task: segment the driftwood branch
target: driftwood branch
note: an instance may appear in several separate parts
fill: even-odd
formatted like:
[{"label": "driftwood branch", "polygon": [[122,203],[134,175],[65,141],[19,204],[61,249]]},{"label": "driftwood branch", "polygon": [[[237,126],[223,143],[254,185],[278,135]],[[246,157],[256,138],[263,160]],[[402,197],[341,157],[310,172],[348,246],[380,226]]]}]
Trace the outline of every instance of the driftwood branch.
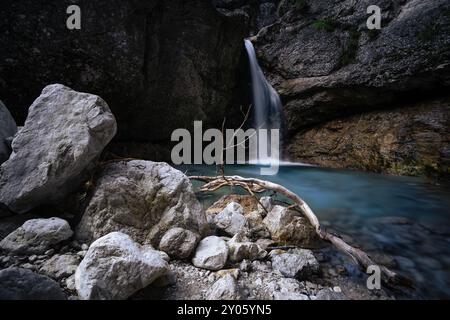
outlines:
[{"label": "driftwood branch", "polygon": [[[190,179],[206,182],[200,189],[201,192],[208,192],[215,191],[226,186],[239,186],[249,192],[252,196],[256,193],[267,191],[273,191],[285,196],[297,206],[315,229],[315,231],[320,238],[332,244],[339,250],[350,256],[357,265],[365,272],[370,265],[376,265],[365,252],[348,244],[338,235],[328,232],[321,226],[317,217],[307,203],[296,194],[288,189],[278,184],[267,181],[254,178],[246,178],[239,176],[218,176],[214,177],[208,176],[189,176]],[[388,285],[398,285],[411,286],[410,280],[394,272],[383,266],[379,266],[382,273],[382,281]]]}]

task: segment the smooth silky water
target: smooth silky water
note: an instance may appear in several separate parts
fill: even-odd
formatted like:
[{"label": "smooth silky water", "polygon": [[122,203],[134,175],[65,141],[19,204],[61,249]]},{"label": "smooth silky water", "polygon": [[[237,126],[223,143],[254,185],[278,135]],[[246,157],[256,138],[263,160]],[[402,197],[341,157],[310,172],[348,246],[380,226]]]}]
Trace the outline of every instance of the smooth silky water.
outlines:
[{"label": "smooth silky water", "polygon": [[[295,165],[282,166],[276,176],[260,176],[259,165],[226,165],[226,174],[262,178],[283,185],[299,195],[309,204],[324,226],[346,236],[345,240],[360,247],[370,253],[383,253],[395,259],[396,266],[391,268],[413,279],[415,290],[408,297],[430,299],[450,297],[450,186],[433,184],[424,178],[391,176],[353,171],[334,170]],[[215,175],[215,166],[185,165],[178,168],[189,175]],[[221,196],[230,193],[230,188],[225,188],[213,194],[198,195],[206,208]],[[347,266],[349,273],[360,273],[349,262]],[[245,194],[244,190],[234,189],[233,193]],[[194,187],[199,187],[202,183],[194,182]]]}]

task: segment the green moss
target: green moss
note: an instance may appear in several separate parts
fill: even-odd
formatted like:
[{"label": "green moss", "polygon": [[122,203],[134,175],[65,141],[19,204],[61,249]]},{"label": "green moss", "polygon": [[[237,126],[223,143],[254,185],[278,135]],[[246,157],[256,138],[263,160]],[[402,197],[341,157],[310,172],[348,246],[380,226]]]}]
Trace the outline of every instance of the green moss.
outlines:
[{"label": "green moss", "polygon": [[333,21],[329,19],[323,19],[313,22],[312,26],[317,30],[323,30],[329,32],[331,32],[335,30],[337,26],[336,22]]}]

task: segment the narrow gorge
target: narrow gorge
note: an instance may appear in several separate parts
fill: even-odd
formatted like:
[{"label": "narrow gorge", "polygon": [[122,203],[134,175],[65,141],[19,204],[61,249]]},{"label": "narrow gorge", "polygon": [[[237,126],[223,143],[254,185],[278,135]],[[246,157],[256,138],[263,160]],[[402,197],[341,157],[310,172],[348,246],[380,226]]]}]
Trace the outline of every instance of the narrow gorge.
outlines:
[{"label": "narrow gorge", "polygon": [[[2,0],[0,7],[0,295],[0,300],[365,300],[450,299],[450,0],[129,0],[47,0]],[[69,5],[80,9],[79,28],[70,29],[67,22]],[[381,28],[368,28],[369,6],[379,7]],[[176,162],[173,154],[188,136]]]}]

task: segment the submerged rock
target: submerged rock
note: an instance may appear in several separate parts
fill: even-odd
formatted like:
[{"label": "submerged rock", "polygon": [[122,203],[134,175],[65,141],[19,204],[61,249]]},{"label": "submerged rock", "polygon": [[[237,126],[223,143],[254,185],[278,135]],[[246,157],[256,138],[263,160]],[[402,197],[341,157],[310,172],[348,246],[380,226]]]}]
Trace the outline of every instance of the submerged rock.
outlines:
[{"label": "submerged rock", "polygon": [[86,210],[76,230],[76,237],[84,241],[92,241],[113,231],[118,231],[128,234],[136,241],[140,243],[151,243],[154,247],[158,246],[163,235],[171,228],[178,227],[203,235],[207,229],[206,219],[201,205],[195,196],[191,182],[182,172],[173,168],[166,163],[161,163],[139,160],[134,160],[127,162],[119,162],[106,165],[100,174]]},{"label": "submerged rock", "polygon": [[55,218],[43,219],[34,219],[26,221],[23,225],[4,238],[0,243],[0,249],[1,249],[11,254],[15,254],[19,255],[24,254],[43,254],[54,245],[70,238],[73,233],[67,221],[54,217]]},{"label": "submerged rock", "polygon": [[192,260],[193,265],[200,268],[212,270],[219,270],[223,268],[227,262],[229,249],[225,241],[219,237],[215,236],[209,236],[200,241],[199,245],[198,245],[194,256]]},{"label": "submerged rock", "polygon": [[47,277],[22,268],[9,268],[0,270],[0,300],[64,300],[67,298],[57,282]]},{"label": "submerged rock", "polygon": [[3,103],[0,100],[0,165],[4,162],[10,157],[11,151],[9,140],[15,135],[17,131],[17,127],[15,122],[10,113]]},{"label": "submerged rock", "polygon": [[116,133],[116,123],[114,117],[105,101],[95,95],[77,92],[60,84],[54,84],[44,88],[41,94],[30,107],[27,119],[24,126],[13,140],[12,145],[13,152],[8,160],[0,167],[0,203],[4,203],[11,210],[18,213],[23,213],[39,205],[61,199],[80,186],[89,167]]},{"label": "submerged rock", "polygon": [[149,246],[142,246],[134,242],[128,235],[118,232],[113,232],[92,243],[86,255],[78,267],[75,274],[75,279],[76,289],[81,299],[107,300],[112,299],[126,299],[137,291],[144,288],[153,282],[154,280],[168,272],[168,263],[164,260],[159,252],[154,250]]},{"label": "submerged rock", "polygon": [[172,228],[165,233],[161,240],[159,245],[159,249],[167,253],[170,257],[180,259],[185,259],[189,257],[192,253],[195,248],[200,237],[199,235],[191,231],[181,228]]}]

